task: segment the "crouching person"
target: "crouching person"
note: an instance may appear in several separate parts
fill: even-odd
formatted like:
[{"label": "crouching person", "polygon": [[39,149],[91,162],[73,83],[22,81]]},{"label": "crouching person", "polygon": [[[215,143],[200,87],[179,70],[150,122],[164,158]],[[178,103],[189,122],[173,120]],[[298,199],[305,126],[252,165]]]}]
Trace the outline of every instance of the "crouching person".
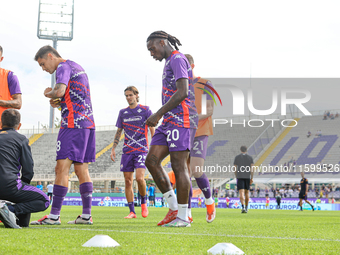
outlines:
[{"label": "crouching person", "polygon": [[0,219],[7,228],[13,228],[28,227],[31,213],[43,211],[47,209],[50,203],[46,194],[39,189],[29,184],[34,175],[33,168],[34,164],[28,139],[16,131],[21,127],[20,118],[20,114],[17,110],[11,109],[7,109],[2,114],[1,119],[2,127],[0,127],[0,200],[6,200],[7,202],[0,204]]}]

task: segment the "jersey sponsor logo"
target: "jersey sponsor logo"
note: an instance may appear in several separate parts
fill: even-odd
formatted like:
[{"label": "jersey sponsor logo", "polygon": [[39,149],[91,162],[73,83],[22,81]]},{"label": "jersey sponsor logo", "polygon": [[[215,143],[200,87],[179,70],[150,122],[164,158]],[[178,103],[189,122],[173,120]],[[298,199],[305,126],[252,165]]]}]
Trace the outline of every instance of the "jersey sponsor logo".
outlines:
[{"label": "jersey sponsor logo", "polygon": [[144,166],[144,163],[140,163],[141,166]]},{"label": "jersey sponsor logo", "polygon": [[196,151],[195,154],[201,154],[199,155],[203,154],[199,151]]},{"label": "jersey sponsor logo", "polygon": [[122,120],[125,122],[139,121],[143,119],[142,118],[141,116],[137,116],[135,117],[129,118]]},{"label": "jersey sponsor logo", "polygon": [[170,146],[170,148],[173,148],[178,147],[173,143],[171,143]]}]

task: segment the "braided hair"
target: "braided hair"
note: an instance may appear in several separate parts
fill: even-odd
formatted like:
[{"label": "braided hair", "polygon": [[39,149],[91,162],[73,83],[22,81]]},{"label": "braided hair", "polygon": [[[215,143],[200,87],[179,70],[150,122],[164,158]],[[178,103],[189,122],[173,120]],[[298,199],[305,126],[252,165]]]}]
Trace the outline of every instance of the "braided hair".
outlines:
[{"label": "braided hair", "polygon": [[151,33],[147,39],[147,42],[153,39],[159,38],[160,39],[164,39],[168,40],[170,44],[174,46],[176,50],[180,50],[177,47],[182,45],[179,40],[175,37],[170,35],[163,31],[156,31],[152,33]]}]

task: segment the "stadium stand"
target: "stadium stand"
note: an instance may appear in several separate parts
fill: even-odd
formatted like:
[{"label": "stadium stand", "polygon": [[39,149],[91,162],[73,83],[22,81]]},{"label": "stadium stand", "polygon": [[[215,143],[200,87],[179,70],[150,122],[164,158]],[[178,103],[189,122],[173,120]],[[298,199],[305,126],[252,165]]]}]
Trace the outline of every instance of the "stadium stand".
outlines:
[{"label": "stadium stand", "polygon": [[[340,119],[338,118],[331,120],[322,120],[321,116],[308,117],[310,116],[301,118],[296,127],[292,128],[288,134],[276,147],[263,162],[264,165],[283,165],[291,160],[296,161],[296,165],[313,164],[321,163],[330,164],[339,164],[340,144],[339,135],[340,133],[338,127],[340,123]],[[317,130],[322,130],[322,136],[315,136]],[[312,133],[311,137],[307,137],[308,130]]]},{"label": "stadium stand", "polygon": [[[220,124],[214,127],[214,135],[209,138],[207,155],[205,166],[205,172],[208,166],[224,166],[233,165],[234,158],[239,152],[240,145],[246,145],[248,148],[248,153],[253,156],[255,163],[261,156],[266,155],[263,160],[262,164],[275,166],[293,164],[294,160],[297,166],[307,164],[339,164],[340,145],[339,132],[337,127],[340,123],[340,118],[322,120],[322,116],[314,116],[310,117],[304,117],[299,120],[297,126],[289,130],[284,128],[280,129],[278,121],[273,128],[269,127],[271,123],[265,126],[257,128],[239,125],[234,127]],[[120,142],[116,151],[116,164],[110,160],[111,146],[115,132],[115,130],[108,131],[96,131],[96,149],[97,157],[96,162],[89,165],[89,170],[94,181],[111,180],[117,180],[116,185],[120,182],[122,177],[120,171],[120,160],[122,152],[123,141]],[[57,138],[57,133],[44,133],[44,135],[35,135],[31,136],[30,140],[32,144],[32,151],[35,163],[35,180],[47,180],[47,174],[51,179],[54,175],[55,159],[55,146]],[[216,172],[214,173],[209,173],[208,177],[215,179],[213,187],[222,187],[226,181],[234,178],[234,173]],[[258,176],[257,178],[265,176],[269,180],[273,180],[273,178],[282,178],[270,183],[298,183],[291,178],[298,180],[301,177],[299,172],[283,178],[279,173],[273,176],[267,175]],[[318,183],[316,177],[323,178],[319,183],[332,183],[339,175],[314,174],[318,176],[306,176],[313,182]],[[258,183],[258,187],[261,187],[260,198],[266,194],[265,187],[273,187],[264,181]],[[170,171],[171,164],[168,157],[164,162],[166,171]],[[340,191],[333,191],[328,195],[336,198],[340,197]],[[315,136],[318,130],[321,130],[322,135]],[[294,191],[291,197],[297,197],[297,191]],[[145,177],[152,178],[147,170]],[[306,136],[309,130],[313,134],[309,137]],[[309,196],[316,196],[315,189]],[[274,147],[266,156],[268,148]],[[74,171],[71,167],[70,174]]]},{"label": "stadium stand", "polygon": [[57,133],[53,133],[53,134],[46,133],[33,143],[31,147],[34,161],[34,168],[35,174],[54,174],[55,163],[56,155],[56,149]]},{"label": "stadium stand", "polygon": [[[55,161],[56,153],[56,144],[58,133],[46,133],[38,139],[33,143],[31,147],[35,165],[34,169],[37,176],[43,174],[48,175],[54,174]],[[112,164],[110,157],[111,150],[109,150],[104,153],[100,157],[95,163],[89,165],[89,169],[91,173],[106,173],[114,171],[119,171],[119,164]],[[115,131],[100,131],[96,133],[96,153],[101,151],[111,143],[112,143]],[[122,152],[123,141],[117,147],[117,157],[120,161],[121,150]],[[70,171],[72,172],[74,171],[73,166]]]},{"label": "stadium stand", "polygon": [[[280,129],[278,126],[279,124],[275,123],[273,129],[269,123],[269,125],[255,128],[253,127],[239,125],[231,128],[229,125],[216,125],[213,129],[214,135],[209,137],[207,152],[204,171],[208,171],[208,167],[226,166],[233,165],[235,156],[239,154],[241,145],[245,145],[249,148],[248,151],[250,155],[254,155],[256,151],[261,151],[278,133]],[[223,172],[216,172],[206,175],[210,178],[234,178],[233,173]],[[266,138],[262,138],[262,140],[254,141],[266,130]],[[165,167],[170,171],[171,165],[170,161]],[[226,179],[224,182],[218,185],[219,186],[227,181]]]},{"label": "stadium stand", "polygon": [[[206,164],[207,166],[224,165],[232,164],[235,155],[239,153],[240,146],[244,144],[248,146],[252,144],[255,140],[266,128],[265,126],[258,128],[243,127],[231,128],[230,126],[222,125],[217,125],[214,129],[214,135],[209,139]],[[108,131],[96,131],[96,150],[97,156],[100,154],[95,163],[90,164],[89,167],[90,173],[96,174],[115,173],[120,173],[120,160],[122,152],[123,141],[120,142],[116,150],[116,163],[113,163],[110,158],[111,151],[110,144],[112,143],[115,132],[115,130]],[[57,133],[46,133],[43,135],[37,135],[31,136],[38,138],[32,145],[32,152],[35,163],[35,172],[37,176],[41,177],[41,175],[53,175],[54,173],[56,150]],[[73,168],[71,168],[70,173],[73,173]],[[168,171],[171,166],[168,163]],[[149,176],[148,170],[145,176]]]}]

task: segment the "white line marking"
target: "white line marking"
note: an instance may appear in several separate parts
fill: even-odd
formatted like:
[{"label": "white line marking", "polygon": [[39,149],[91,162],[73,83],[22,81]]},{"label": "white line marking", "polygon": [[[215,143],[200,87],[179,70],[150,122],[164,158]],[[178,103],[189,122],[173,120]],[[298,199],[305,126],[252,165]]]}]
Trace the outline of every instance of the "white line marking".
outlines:
[{"label": "white line marking", "polygon": [[336,242],[340,242],[340,239],[329,239],[307,238],[302,238],[286,237],[282,237],[260,236],[254,236],[238,235],[218,234],[188,233],[184,233],[162,232],[158,232],[138,231],[116,230],[95,229],[95,228],[91,229],[79,228],[71,228],[49,227],[33,227],[29,229],[44,229],[55,230],[53,229],[62,230],[66,230],[87,231],[91,231],[108,232],[129,233],[150,234],[154,234],[175,235],[204,236],[225,237],[235,237],[240,238],[238,237],[247,238],[268,239],[292,240],[307,241],[317,241]]}]

